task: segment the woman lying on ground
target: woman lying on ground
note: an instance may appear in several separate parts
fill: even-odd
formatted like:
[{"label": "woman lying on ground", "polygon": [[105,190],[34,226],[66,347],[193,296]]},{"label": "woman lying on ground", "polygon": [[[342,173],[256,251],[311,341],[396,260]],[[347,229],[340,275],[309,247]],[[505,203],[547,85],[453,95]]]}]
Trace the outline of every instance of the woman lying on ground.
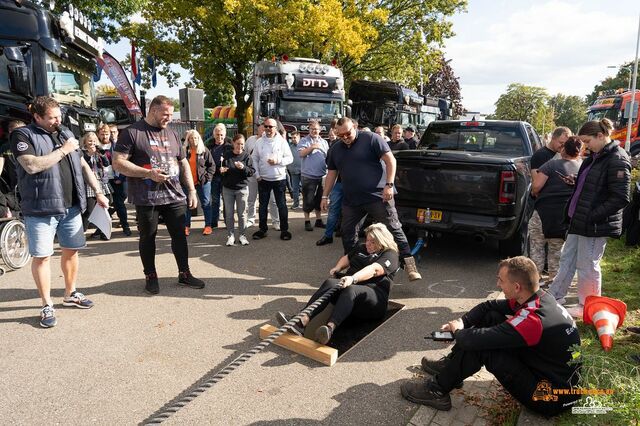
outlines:
[{"label": "woman lying on ground", "polygon": [[[311,298],[306,306],[310,305],[322,296],[327,291],[335,287],[342,287],[339,291],[333,294],[331,298],[322,303],[310,316],[304,315],[291,331],[301,336],[304,334],[304,329],[312,318],[323,310],[330,302],[335,305],[328,322],[316,330],[315,340],[322,344],[328,343],[335,329],[346,319],[351,316],[363,320],[381,319],[386,313],[391,285],[393,276],[399,266],[398,249],[392,235],[383,223],[375,223],[365,229],[366,243],[358,246],[348,254],[341,257],[336,264],[330,271],[332,278],[327,279]],[[282,325],[289,321],[289,317],[278,311],[277,316],[278,322]],[[335,277],[346,268],[346,275],[339,279]]]}]

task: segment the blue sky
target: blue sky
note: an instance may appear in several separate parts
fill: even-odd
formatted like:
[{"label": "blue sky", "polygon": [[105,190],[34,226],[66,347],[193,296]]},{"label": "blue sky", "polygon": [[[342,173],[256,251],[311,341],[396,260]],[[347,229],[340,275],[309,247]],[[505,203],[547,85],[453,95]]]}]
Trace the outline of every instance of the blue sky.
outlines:
[{"label": "blue sky", "polygon": [[[618,70],[606,68],[634,59],[640,11],[640,0],[548,0],[537,1],[515,0],[469,0],[468,11],[452,18],[456,36],[446,41],[445,53],[460,80],[464,106],[469,110],[485,113],[493,112],[494,104],[510,83],[514,82],[546,88],[551,96],[558,93],[583,96],[591,92],[596,84],[607,76],[614,75]],[[169,88],[163,78],[159,76],[158,86],[147,93],[149,97],[162,94],[178,98],[178,87]],[[118,59],[122,59],[131,50],[128,41],[124,40],[106,49]],[[183,70],[183,81],[190,81],[190,76]],[[104,76],[99,84],[108,83]]]}]

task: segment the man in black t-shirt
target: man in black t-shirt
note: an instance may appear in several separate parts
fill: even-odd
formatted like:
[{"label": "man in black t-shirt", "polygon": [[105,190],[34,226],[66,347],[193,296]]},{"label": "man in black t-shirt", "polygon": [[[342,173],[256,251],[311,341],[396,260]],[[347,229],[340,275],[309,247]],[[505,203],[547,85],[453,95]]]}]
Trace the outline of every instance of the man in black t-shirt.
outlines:
[{"label": "man in black t-shirt", "polygon": [[[542,223],[538,212],[534,210],[528,224],[528,228],[530,243],[530,256],[536,265],[538,269],[539,274],[542,275],[546,258],[559,258],[560,254],[558,250],[557,244],[549,245],[548,249],[553,251],[550,253],[545,252],[545,246],[546,242],[542,227]],[[571,130],[566,127],[557,127],[553,132],[548,145],[540,149],[533,154],[530,161],[532,182],[538,172],[539,168],[552,159],[562,150],[564,144],[572,134]],[[552,281],[553,277],[550,273],[548,281]],[[558,271],[548,271],[554,273]]]},{"label": "man in black t-shirt", "polygon": [[396,162],[386,141],[375,133],[358,131],[351,119],[343,116],[337,123],[336,134],[341,140],[333,145],[329,152],[327,160],[328,170],[321,205],[322,210],[327,211],[329,196],[339,173],[341,177],[344,195],[342,213],[342,240],[345,254],[350,252],[357,243],[357,225],[367,214],[375,222],[384,223],[393,235],[398,247],[400,256],[410,280],[417,280],[422,278],[418,271],[408,242],[397,215],[393,198]]},{"label": "man in black t-shirt", "polygon": [[[204,282],[194,277],[189,270],[187,242],[185,232],[185,216],[187,208],[194,209],[197,205],[197,196],[188,161],[185,157],[179,138],[173,130],[167,128],[174,109],[172,101],[164,96],[157,96],[152,100],[148,115],[121,132],[113,153],[113,167],[116,172],[127,176],[129,201],[136,206],[140,237],[139,250],[146,279],[145,290],[151,294],[159,294],[159,284],[155,264],[155,241],[159,215],[162,215],[172,241],[171,246],[179,271],[178,285],[200,289],[205,286]],[[180,183],[181,178],[184,186],[189,189],[186,197]]]},{"label": "man in black t-shirt", "polygon": [[50,292],[51,286],[50,258],[54,251],[54,239],[56,235],[61,249],[61,268],[64,276],[65,286],[63,305],[87,309],[93,307],[93,302],[76,290],[79,263],[78,250],[86,245],[82,224],[81,213],[86,208],[85,183],[89,185],[96,194],[97,203],[104,208],[108,207],[108,202],[93,172],[80,153],[78,141],[68,129],[60,130],[62,117],[59,105],[53,98],[41,96],[35,99],[31,107],[34,123],[13,131],[10,138],[12,152],[17,162],[16,171],[29,248],[32,258],[32,274],[44,305],[41,311],[40,326],[50,328],[57,324]]}]

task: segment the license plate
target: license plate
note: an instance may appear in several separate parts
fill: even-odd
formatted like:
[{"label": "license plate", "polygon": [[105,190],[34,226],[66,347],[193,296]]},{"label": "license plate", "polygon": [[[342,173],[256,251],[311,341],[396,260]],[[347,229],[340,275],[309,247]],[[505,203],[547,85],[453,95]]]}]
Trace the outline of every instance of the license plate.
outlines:
[{"label": "license plate", "polygon": [[[430,221],[433,222],[441,222],[442,220],[442,211],[436,210],[430,210]],[[417,214],[416,216],[418,223],[425,223],[426,219],[427,210],[425,209],[417,209]]]}]

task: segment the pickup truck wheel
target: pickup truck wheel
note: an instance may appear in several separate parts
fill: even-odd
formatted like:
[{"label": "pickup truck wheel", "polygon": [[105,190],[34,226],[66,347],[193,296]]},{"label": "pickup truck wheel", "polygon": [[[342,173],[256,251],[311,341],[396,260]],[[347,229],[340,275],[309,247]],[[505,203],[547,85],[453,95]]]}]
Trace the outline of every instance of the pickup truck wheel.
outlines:
[{"label": "pickup truck wheel", "polygon": [[523,255],[526,255],[528,251],[528,226],[522,226],[511,238],[504,240],[499,240],[499,254],[501,258],[511,257]]}]

